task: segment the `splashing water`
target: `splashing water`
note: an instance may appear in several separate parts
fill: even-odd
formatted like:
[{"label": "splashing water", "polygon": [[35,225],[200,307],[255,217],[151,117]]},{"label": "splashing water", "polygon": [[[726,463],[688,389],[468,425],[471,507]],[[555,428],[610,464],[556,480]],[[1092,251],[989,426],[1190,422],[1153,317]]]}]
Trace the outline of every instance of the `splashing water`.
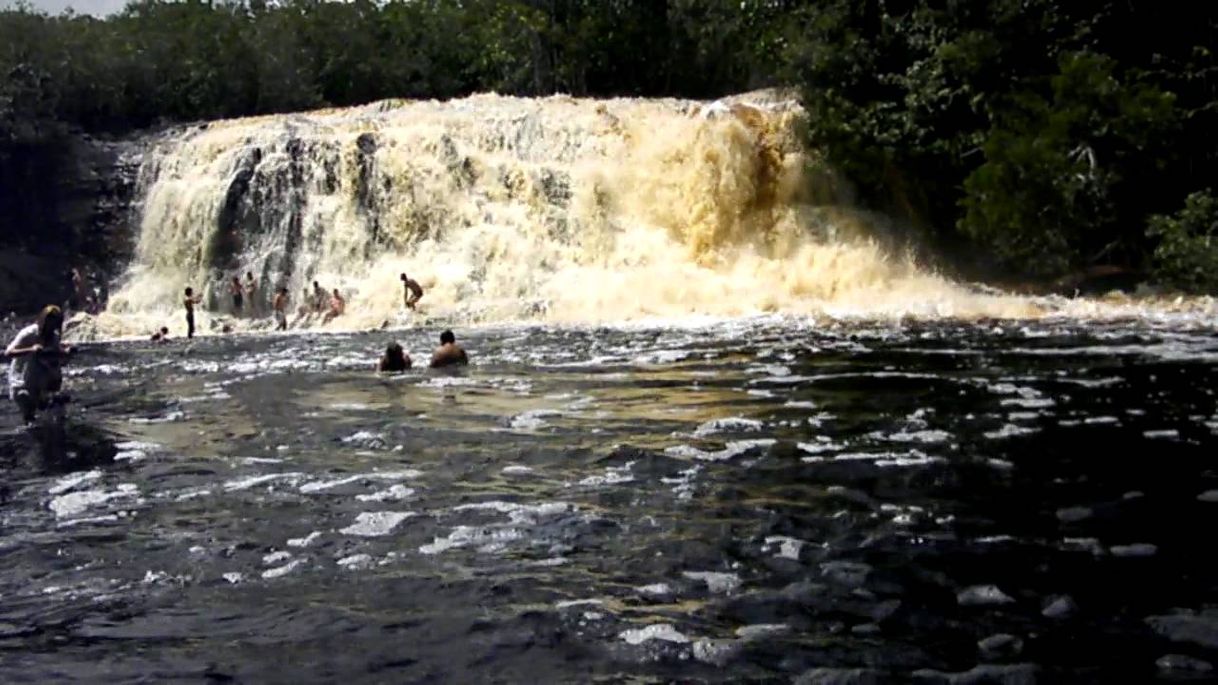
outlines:
[{"label": "splashing water", "polygon": [[[143,330],[180,316],[182,289],[190,285],[207,296],[200,327],[205,331],[226,311],[228,278],[251,270],[265,286],[286,286],[296,307],[312,281],[341,290],[348,301],[347,314],[330,326],[351,329],[402,321],[402,271],[424,284],[423,316],[471,322],[516,320],[607,321],[771,313],[885,316],[1035,317],[1045,307],[1025,298],[977,293],[925,272],[875,238],[877,219],[846,207],[839,187],[800,142],[798,105],[764,93],[711,104],[674,100],[520,99],[485,94],[450,102],[384,102],[358,108],[224,121],[172,132],[156,145],[141,167],[138,254],[98,328],[112,334]],[[257,302],[266,313],[270,287]]]}]

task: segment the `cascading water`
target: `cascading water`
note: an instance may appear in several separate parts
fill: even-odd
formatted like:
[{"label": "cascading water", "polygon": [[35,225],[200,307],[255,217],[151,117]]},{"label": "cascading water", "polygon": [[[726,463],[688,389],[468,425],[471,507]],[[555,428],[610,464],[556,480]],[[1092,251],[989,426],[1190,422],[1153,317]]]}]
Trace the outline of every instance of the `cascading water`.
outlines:
[{"label": "cascading water", "polygon": [[227,312],[226,284],[233,275],[252,271],[264,287],[257,302],[265,314],[271,287],[288,287],[294,311],[313,280],[345,293],[348,314],[329,326],[352,329],[404,322],[399,274],[406,271],[426,288],[421,317],[468,322],[523,320],[600,322],[699,315],[744,316],[761,313],[953,316],[1032,316],[1040,309],[1028,299],[974,293],[926,272],[873,240],[871,219],[849,209],[801,143],[799,106],[767,92],[723,101],[528,99],[483,95],[447,102],[383,102],[358,108],[217,122],[174,132],[153,149],[142,168],[138,254],[98,328],[106,334],[140,333],[179,318],[183,287],[206,293],[202,328],[214,327]]}]

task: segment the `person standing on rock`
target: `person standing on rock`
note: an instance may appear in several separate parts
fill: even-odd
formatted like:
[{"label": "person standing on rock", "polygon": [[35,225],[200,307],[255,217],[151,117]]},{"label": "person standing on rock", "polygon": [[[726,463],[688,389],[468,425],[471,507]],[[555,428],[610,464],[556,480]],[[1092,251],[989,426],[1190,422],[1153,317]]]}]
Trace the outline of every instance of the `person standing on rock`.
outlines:
[{"label": "person standing on rock", "polygon": [[243,288],[238,276],[234,275],[230,285],[230,293],[232,297],[233,311],[234,315],[238,316],[242,315],[244,294]]},{"label": "person standing on rock", "polygon": [[276,323],[276,330],[287,330],[288,326],[287,322],[288,292],[287,287],[280,287],[273,301],[273,310]]},{"label": "person standing on rock", "polygon": [[405,306],[409,309],[414,310],[417,303],[423,295],[423,290],[418,282],[408,277],[406,273],[402,273],[399,278],[403,282],[404,290],[404,300]]},{"label": "person standing on rock", "polygon": [[72,298],[69,303],[71,309],[81,309],[85,307],[88,299],[87,286],[85,279],[79,268],[72,268],[71,273]]},{"label": "person standing on rock", "polygon": [[313,294],[312,298],[313,310],[319,313],[325,311],[329,298],[326,292],[320,285],[318,281],[313,281]]},{"label": "person standing on rock", "polygon": [[184,291],[184,304],[186,316],[187,328],[187,335],[188,339],[193,338],[195,329],[194,306],[201,303],[201,297],[195,297],[191,287],[186,287]]},{"label": "person standing on rock", "polygon": [[249,306],[251,314],[255,316],[259,315],[259,309],[256,296],[257,290],[257,282],[254,278],[252,272],[247,272],[244,286],[245,294],[245,298]]}]

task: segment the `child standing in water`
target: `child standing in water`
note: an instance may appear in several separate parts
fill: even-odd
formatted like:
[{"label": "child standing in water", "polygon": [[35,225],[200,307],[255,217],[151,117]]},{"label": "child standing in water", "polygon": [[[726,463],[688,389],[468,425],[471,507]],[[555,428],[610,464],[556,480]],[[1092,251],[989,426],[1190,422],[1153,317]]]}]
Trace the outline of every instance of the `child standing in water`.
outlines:
[{"label": "child standing in water", "polygon": [[194,306],[201,302],[201,298],[196,298],[191,287],[186,287],[184,293],[185,294],[184,303],[186,313],[187,331],[187,335],[188,339],[193,338],[195,329]]}]

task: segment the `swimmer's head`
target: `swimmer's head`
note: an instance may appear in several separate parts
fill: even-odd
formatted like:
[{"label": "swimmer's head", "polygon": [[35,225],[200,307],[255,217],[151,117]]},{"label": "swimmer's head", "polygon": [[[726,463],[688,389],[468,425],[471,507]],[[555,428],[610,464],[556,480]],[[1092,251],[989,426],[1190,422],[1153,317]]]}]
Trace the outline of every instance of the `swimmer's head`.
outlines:
[{"label": "swimmer's head", "polygon": [[186,287],[184,291],[184,294],[188,297],[193,296],[193,289],[190,287]]},{"label": "swimmer's head", "polygon": [[396,342],[391,342],[386,349],[386,357],[394,359],[403,357],[404,352],[400,344]]},{"label": "swimmer's head", "polygon": [[161,326],[160,332],[162,335],[166,335],[170,332],[168,328],[163,326],[162,328]]},{"label": "swimmer's head", "polygon": [[252,272],[247,272],[246,274],[246,278],[251,280],[253,279],[253,275]]},{"label": "swimmer's head", "polygon": [[61,329],[63,322],[63,314],[61,308],[55,305],[48,305],[40,311],[37,319],[37,323],[40,334],[45,338]]},{"label": "swimmer's head", "polygon": [[440,336],[440,341],[442,345],[449,344],[455,344],[455,336],[451,330],[445,330]]},{"label": "swimmer's head", "polygon": [[318,281],[314,281],[313,284],[314,289],[320,289],[320,286]]},{"label": "swimmer's head", "polygon": [[403,272],[400,276],[400,280],[404,282],[408,280],[407,274]]}]

